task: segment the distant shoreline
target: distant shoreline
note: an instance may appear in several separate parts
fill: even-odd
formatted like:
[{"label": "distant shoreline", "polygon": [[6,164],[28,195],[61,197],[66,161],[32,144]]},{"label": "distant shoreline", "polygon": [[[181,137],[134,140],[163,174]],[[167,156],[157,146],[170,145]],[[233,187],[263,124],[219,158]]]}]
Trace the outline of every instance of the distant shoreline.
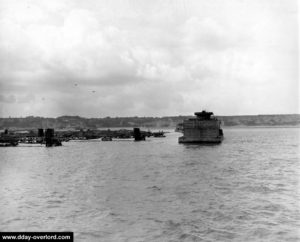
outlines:
[{"label": "distant shoreline", "polygon": [[[34,118],[53,119],[64,118],[68,117],[73,118],[92,119],[104,119],[108,118],[115,119],[137,118],[165,118],[184,117],[193,117],[193,115],[180,115],[160,116],[126,116],[118,117],[120,116],[113,117],[109,116],[103,117],[87,117],[75,115],[66,115],[54,117],[48,117],[40,116],[28,115],[30,116],[20,117],[10,117],[12,116],[6,117],[0,117],[0,119],[17,119]],[[295,113],[290,113],[292,114],[259,114],[247,115],[249,114],[241,115],[214,115],[215,117],[219,117],[219,118],[223,117],[227,118],[228,117],[251,117],[270,116],[300,116],[300,112],[299,114]]]},{"label": "distant shoreline", "polygon": [[[30,117],[20,118],[0,118],[0,129],[28,129],[47,128],[49,127],[57,129],[76,129],[78,130],[83,129],[120,128],[130,128],[137,127],[161,129],[171,129],[175,127],[184,120],[194,116],[172,116],[157,118],[159,117],[119,117],[111,118],[113,117],[99,118],[85,118],[77,116],[64,116],[56,118],[35,117],[31,116]],[[283,115],[256,115],[234,116],[215,116],[222,122],[222,126],[227,128],[234,127],[300,127],[300,114],[285,114]]]}]

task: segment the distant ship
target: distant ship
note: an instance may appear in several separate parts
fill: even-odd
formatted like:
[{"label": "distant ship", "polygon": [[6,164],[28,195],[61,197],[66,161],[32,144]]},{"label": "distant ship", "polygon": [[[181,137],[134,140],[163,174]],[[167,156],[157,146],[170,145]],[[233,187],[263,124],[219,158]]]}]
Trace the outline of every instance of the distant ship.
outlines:
[{"label": "distant ship", "polygon": [[185,120],[184,119],[183,126],[183,136],[179,138],[179,143],[221,143],[223,139],[223,131],[220,127],[221,125],[221,121],[214,117],[210,117],[214,114],[211,112],[201,111],[203,112],[196,112],[194,113],[196,117]]}]

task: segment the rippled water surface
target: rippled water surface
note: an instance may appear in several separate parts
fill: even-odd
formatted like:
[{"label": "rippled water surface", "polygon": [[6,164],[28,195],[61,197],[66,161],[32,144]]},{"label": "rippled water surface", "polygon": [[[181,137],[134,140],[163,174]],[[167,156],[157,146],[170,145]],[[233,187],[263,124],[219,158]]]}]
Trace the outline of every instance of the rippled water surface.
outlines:
[{"label": "rippled water surface", "polygon": [[143,142],[122,141],[104,142],[67,142],[61,147],[50,148],[40,147],[9,147],[0,149],[0,231],[74,231],[76,241],[300,241],[299,178],[299,128],[246,128],[244,129],[224,129],[225,139],[221,145],[211,146],[187,145],[177,144],[179,133],[169,133],[166,138],[153,138]]}]

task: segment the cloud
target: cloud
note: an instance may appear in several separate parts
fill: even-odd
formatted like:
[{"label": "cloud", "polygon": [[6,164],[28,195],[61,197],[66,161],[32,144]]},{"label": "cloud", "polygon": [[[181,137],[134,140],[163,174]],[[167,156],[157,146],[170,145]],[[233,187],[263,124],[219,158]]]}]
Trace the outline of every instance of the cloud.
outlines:
[{"label": "cloud", "polygon": [[192,50],[196,48],[200,51],[216,51],[225,50],[229,48],[236,48],[240,44],[239,40],[238,35],[230,30],[229,27],[217,22],[216,20],[210,18],[200,19],[196,17],[190,17],[186,22],[183,30],[184,38],[184,42],[187,47]]},{"label": "cloud", "polygon": [[16,102],[16,97],[13,95],[0,95],[0,102],[8,103],[12,103]]},{"label": "cloud", "polygon": [[[223,114],[288,113],[298,111],[297,100],[298,95],[297,86],[298,77],[297,70],[297,14],[293,5],[276,0],[271,3],[267,1],[219,1],[205,2],[191,1],[185,4],[156,1],[150,4],[145,1],[109,1],[40,1],[32,0],[25,2],[0,0],[0,76],[2,115],[22,115],[57,116],[67,114],[90,116],[171,115],[192,113],[203,108],[210,109],[216,113]],[[14,102],[7,103],[8,97],[15,97]]]}]

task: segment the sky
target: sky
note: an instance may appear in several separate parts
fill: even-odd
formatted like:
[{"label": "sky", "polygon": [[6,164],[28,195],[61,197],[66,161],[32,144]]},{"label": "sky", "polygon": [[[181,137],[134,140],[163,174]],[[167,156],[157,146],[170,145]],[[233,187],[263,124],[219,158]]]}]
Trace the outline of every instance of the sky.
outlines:
[{"label": "sky", "polygon": [[207,110],[219,115],[242,115],[299,113],[299,33],[297,0],[127,0],[0,0],[0,117],[18,117],[33,116],[56,117],[64,115],[77,115],[85,117],[107,117],[192,115],[196,111]]}]

